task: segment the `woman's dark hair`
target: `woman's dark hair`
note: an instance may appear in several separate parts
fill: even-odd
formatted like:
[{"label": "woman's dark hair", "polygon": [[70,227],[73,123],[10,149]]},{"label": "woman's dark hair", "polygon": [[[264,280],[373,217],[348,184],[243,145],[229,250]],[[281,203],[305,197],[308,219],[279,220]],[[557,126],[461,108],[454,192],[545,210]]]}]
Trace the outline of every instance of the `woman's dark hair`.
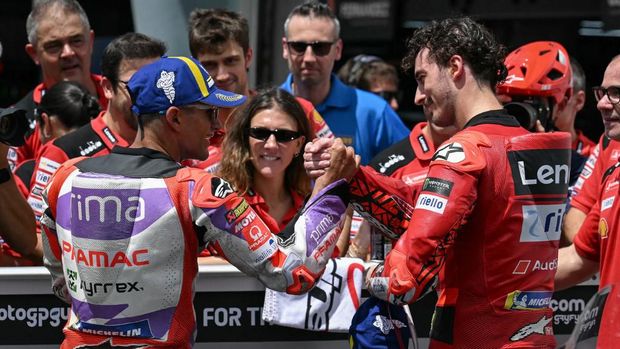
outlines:
[{"label": "woman's dark hair", "polygon": [[[250,127],[252,118],[261,111],[275,108],[279,109],[291,117],[296,122],[299,132],[308,140],[312,140],[315,136],[303,109],[294,96],[279,88],[259,90],[243,109],[234,113],[229,121],[223,145],[223,158],[220,164],[218,175],[232,183],[240,193],[244,193],[251,187],[255,170],[251,161],[248,131]],[[285,183],[286,187],[303,195],[307,195],[310,191],[310,180],[305,171],[302,156],[295,156],[287,168],[285,174]]]},{"label": "woman's dark hair", "polygon": [[82,86],[76,82],[66,81],[61,81],[55,85],[44,94],[42,98],[36,114],[38,123],[44,124],[41,115],[44,112],[51,116],[55,116],[60,120],[62,124],[68,128],[75,128],[87,124],[90,120],[98,115],[100,111],[100,107],[97,98],[93,96]]}]

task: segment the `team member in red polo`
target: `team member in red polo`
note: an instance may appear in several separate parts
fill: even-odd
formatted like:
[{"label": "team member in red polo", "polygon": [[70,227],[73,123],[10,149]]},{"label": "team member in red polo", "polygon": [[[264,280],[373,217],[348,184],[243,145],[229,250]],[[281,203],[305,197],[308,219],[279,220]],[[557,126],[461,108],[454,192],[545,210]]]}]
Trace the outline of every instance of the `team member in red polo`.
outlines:
[{"label": "team member in red polo", "polygon": [[[620,240],[619,236],[620,218],[620,199],[619,195],[620,171],[620,162],[607,159],[609,167],[602,169],[601,181],[596,203],[589,212],[583,224],[575,237],[573,245],[560,249],[555,283],[556,289],[563,289],[574,285],[589,278],[596,272],[600,272],[599,290],[613,284],[616,288],[620,283]],[[602,85],[594,88],[598,108],[602,115],[606,136],[614,140],[620,140],[620,56],[615,56],[605,70]],[[597,348],[615,348],[620,346],[620,333],[619,328],[620,316],[617,307],[606,307],[603,313],[598,336]]]},{"label": "team member in red polo", "polygon": [[64,1],[56,0],[33,2],[32,10],[27,19],[26,27],[29,43],[25,46],[26,51],[35,63],[41,67],[43,81],[17,103],[16,107],[26,110],[31,129],[27,137],[25,145],[10,149],[8,154],[9,162],[12,168],[26,160],[35,158],[42,146],[35,120],[35,113],[45,91],[60,81],[67,80],[76,82],[82,85],[94,96],[98,97],[102,111],[107,107],[107,99],[101,85],[101,75],[90,74],[94,35],[85,12],[77,1],[71,0]]}]

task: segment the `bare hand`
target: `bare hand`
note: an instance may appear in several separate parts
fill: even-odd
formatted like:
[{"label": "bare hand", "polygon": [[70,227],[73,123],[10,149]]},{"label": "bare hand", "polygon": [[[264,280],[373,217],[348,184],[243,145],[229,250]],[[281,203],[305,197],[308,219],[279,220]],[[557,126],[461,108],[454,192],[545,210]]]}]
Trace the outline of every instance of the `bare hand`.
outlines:
[{"label": "bare hand", "polygon": [[330,166],[331,155],[329,151],[334,142],[334,139],[322,138],[318,138],[310,142],[305,145],[303,157],[304,159],[304,166],[308,175],[313,179],[315,179],[324,174],[326,169]]},{"label": "bare hand", "polygon": [[359,166],[360,161],[360,157],[356,155],[352,147],[346,147],[340,138],[336,138],[333,143],[332,147],[330,149],[331,158],[329,167],[325,169],[325,174],[320,178],[328,177],[324,179],[332,182],[341,179],[349,180],[353,177]]}]

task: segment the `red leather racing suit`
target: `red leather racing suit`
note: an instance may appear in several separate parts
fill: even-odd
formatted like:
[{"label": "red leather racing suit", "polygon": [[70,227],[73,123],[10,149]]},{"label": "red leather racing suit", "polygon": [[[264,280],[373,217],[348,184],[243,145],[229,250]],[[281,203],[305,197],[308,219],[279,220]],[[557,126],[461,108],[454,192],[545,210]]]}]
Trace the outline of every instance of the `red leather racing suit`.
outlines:
[{"label": "red leather racing suit", "polygon": [[431,160],[435,150],[434,144],[423,134],[422,129],[428,124],[422,121],[414,127],[408,137],[384,150],[374,157],[368,166],[362,166],[351,181],[350,186],[352,204],[358,213],[367,220],[385,236],[392,240],[397,240],[404,232],[408,226],[415,199],[426,177]]},{"label": "red leather racing suit", "polygon": [[[357,172],[350,184],[351,197],[353,205],[359,215],[355,214],[353,218],[353,225],[360,226],[361,216],[372,223],[372,228],[380,231],[391,240],[395,240],[406,230],[412,209],[414,200],[427,174],[429,165],[435,150],[434,144],[422,131],[427,124],[426,122],[420,122],[414,126],[408,137],[383,150],[372,159],[368,166],[362,166]],[[391,191],[385,192],[382,189],[386,182],[390,183]],[[398,195],[392,195],[395,191]]]},{"label": "red leather racing suit", "polygon": [[109,156],[71,160],[62,165],[45,191],[47,205],[41,221],[44,231],[45,264],[53,276],[55,294],[72,302],[70,316],[64,330],[65,338],[61,348],[74,348],[80,345],[97,345],[109,341],[111,345],[142,345],[152,347],[190,348],[193,344],[196,327],[193,305],[193,287],[197,273],[197,253],[207,242],[215,245],[226,259],[246,274],[257,277],[267,288],[299,294],[309,290],[322,272],[336,244],[340,230],[339,223],[348,203],[345,198],[349,187],[341,180],[328,186],[306,203],[297,217],[276,238],[244,198],[236,193],[226,181],[198,169],[184,168],[165,155],[154,150],[116,147]]},{"label": "red leather racing suit", "polygon": [[519,126],[515,119],[499,110],[480,114],[469,121],[464,130],[456,134],[436,151],[405,234],[386,258],[385,265],[376,269],[369,288],[373,295],[397,303],[411,303],[426,293],[437,283],[438,299],[431,329],[431,348],[555,348],[552,325],[552,311],[549,306],[553,291],[553,280],[557,262],[557,253],[570,173],[570,135],[566,133],[530,134]]}]

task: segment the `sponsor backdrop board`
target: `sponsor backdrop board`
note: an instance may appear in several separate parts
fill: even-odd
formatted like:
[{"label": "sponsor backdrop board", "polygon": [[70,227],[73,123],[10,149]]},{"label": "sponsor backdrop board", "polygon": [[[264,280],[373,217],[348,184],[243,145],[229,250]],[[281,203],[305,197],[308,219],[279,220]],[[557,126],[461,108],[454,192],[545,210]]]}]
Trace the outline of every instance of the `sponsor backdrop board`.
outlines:
[{"label": "sponsor backdrop board", "polygon": [[[294,343],[296,349],[311,348],[347,348],[347,334],[315,332],[270,325],[261,321],[261,314],[264,297],[264,287],[256,280],[246,276],[230,266],[201,266],[194,305],[196,312],[198,330],[196,348],[216,347],[221,348],[263,348],[268,341],[271,349],[288,348]],[[50,275],[41,267],[24,267],[20,268],[0,268],[0,332],[3,338],[0,348],[55,348],[62,339],[62,328],[68,316],[68,307],[50,293]],[[556,293],[549,304],[554,310],[553,322],[555,334],[563,341],[570,332],[588,300],[597,290],[596,279],[576,287]],[[428,336],[435,297],[430,294],[411,307],[422,349],[428,346]]]}]

